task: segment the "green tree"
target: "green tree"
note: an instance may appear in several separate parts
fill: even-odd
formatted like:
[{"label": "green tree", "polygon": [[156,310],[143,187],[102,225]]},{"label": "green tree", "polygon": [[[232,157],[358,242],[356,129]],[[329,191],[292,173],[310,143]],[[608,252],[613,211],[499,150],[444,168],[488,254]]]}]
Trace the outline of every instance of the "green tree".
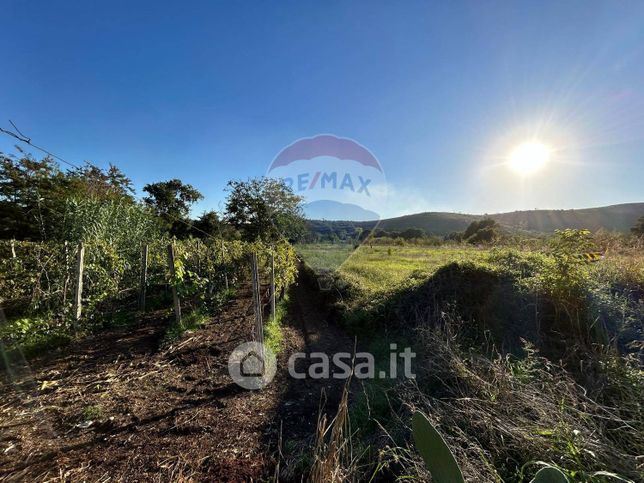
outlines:
[{"label": "green tree", "polygon": [[300,239],[304,233],[304,223],[301,197],[296,195],[283,181],[269,178],[257,178],[246,181],[233,180],[228,183],[228,196],[226,206],[226,220],[234,227],[240,231],[244,239],[251,241],[259,239],[266,241],[273,241],[284,237],[290,240]]},{"label": "green tree", "polygon": [[67,188],[68,197],[81,198],[85,198],[89,197],[104,200],[134,202],[134,191],[131,180],[121,172],[119,168],[111,164],[107,170],[105,171],[91,163],[85,163],[84,166],[68,171],[66,175],[67,181]]},{"label": "green tree", "polygon": [[204,238],[210,236],[219,235],[222,231],[222,224],[216,211],[212,210],[203,213],[198,219],[193,222],[193,233],[196,238]]},{"label": "green tree", "polygon": [[462,242],[463,240],[464,233],[462,232],[450,232],[444,239],[458,242]]},{"label": "green tree", "polygon": [[18,159],[0,154],[0,237],[30,240],[44,240],[49,238],[62,210],[64,199],[65,177],[56,164],[50,157],[39,161],[26,154]]},{"label": "green tree", "polygon": [[402,238],[408,240],[416,238],[421,238],[425,236],[426,236],[426,232],[424,230],[416,228],[408,228],[401,232],[400,235]]},{"label": "green tree", "polygon": [[357,238],[359,242],[365,241],[371,235],[372,231],[368,229],[360,229],[360,231]]},{"label": "green tree", "polygon": [[192,186],[184,183],[178,179],[171,179],[171,180],[144,185],[143,191],[149,194],[144,199],[145,203],[153,208],[164,221],[168,230],[174,235],[181,238],[189,235],[189,214],[191,206],[196,202],[203,199],[203,195],[196,189]]},{"label": "green tree", "polygon": [[472,222],[468,227],[463,234],[463,239],[471,243],[491,243],[499,237],[499,224],[493,219],[489,218],[485,218],[481,220]]},{"label": "green tree", "polygon": [[71,199],[95,199],[101,201],[109,200],[117,202],[134,203],[132,183],[119,169],[112,165],[105,171],[89,163],[65,172],[61,171],[57,163],[48,157],[38,161],[28,154],[22,153],[20,157],[8,156],[0,153],[0,238],[11,238],[33,240],[65,239],[63,225],[67,201]]}]

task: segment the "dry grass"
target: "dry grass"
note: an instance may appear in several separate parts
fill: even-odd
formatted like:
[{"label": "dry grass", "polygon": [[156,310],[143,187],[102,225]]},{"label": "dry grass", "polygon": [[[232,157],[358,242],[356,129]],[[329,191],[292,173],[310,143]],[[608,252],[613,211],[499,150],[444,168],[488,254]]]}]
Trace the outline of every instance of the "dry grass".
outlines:
[{"label": "dry grass", "polygon": [[[419,329],[419,339],[425,350],[419,361],[417,379],[403,384],[398,390],[405,409],[392,416],[393,423],[388,425],[389,445],[380,453],[380,467],[397,466],[396,474],[425,478],[426,470],[413,448],[401,443],[401,438],[408,440],[412,412],[423,411],[446,439],[462,468],[466,481],[488,482],[505,481],[528,481],[543,461],[555,465],[566,471],[571,481],[615,481],[616,476],[638,482],[644,476],[641,457],[644,451],[644,427],[641,414],[642,382],[641,373],[629,393],[622,394],[624,402],[631,401],[626,408],[601,404],[567,374],[565,370],[532,352],[527,358],[519,361],[504,357],[486,358],[463,350],[458,343],[458,335],[453,322],[440,329]],[[615,477],[600,476],[599,472],[611,472]]]},{"label": "dry grass", "polygon": [[338,410],[334,418],[330,422],[325,414],[319,414],[317,428],[313,463],[309,479],[313,483],[337,483],[351,481],[356,474],[356,461],[353,456],[351,432],[349,418],[349,390],[351,379],[348,379],[338,406]]}]

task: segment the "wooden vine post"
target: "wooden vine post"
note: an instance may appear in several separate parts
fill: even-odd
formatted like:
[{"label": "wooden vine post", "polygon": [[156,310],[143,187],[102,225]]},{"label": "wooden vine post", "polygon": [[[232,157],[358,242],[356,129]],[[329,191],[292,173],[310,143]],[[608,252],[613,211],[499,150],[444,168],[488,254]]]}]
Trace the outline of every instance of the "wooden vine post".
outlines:
[{"label": "wooden vine post", "polygon": [[85,248],[81,242],[78,246],[77,258],[76,262],[75,285],[73,307],[73,313],[74,321],[77,322],[80,320],[82,312],[82,299],[83,281],[84,259]]},{"label": "wooden vine post", "polygon": [[251,255],[251,267],[252,277],[253,295],[255,319],[255,341],[263,345],[264,341],[263,325],[262,318],[261,295],[260,291],[261,289],[259,276],[257,255],[254,251]]},{"label": "wooden vine post", "polygon": [[225,289],[228,290],[229,288],[229,284],[228,280],[227,273],[225,258],[225,255],[224,242],[222,237],[221,242],[221,251],[223,270],[224,275]]},{"label": "wooden vine post", "polygon": [[65,260],[65,279],[63,285],[63,295],[62,293],[63,301],[63,306],[66,306],[67,300],[68,288],[70,280],[69,254],[69,249],[68,242],[64,241],[63,247]]},{"label": "wooden vine post", "polygon": [[149,249],[147,244],[142,247],[141,258],[140,290],[139,297],[139,309],[141,312],[145,312],[147,277],[148,253]]},{"label": "wooden vine post", "polygon": [[[9,377],[9,381],[13,382],[17,379],[16,378],[14,371],[12,369],[12,364],[10,363],[6,363],[5,361],[5,370]],[[3,307],[1,305],[0,308],[0,326],[4,326],[6,323],[6,318]]]},{"label": "wooden vine post", "polygon": [[169,243],[168,248],[168,261],[171,277],[172,278],[171,282],[175,315],[177,325],[181,323],[181,310],[179,297],[177,292],[177,288],[174,282],[176,274],[175,267],[175,257],[173,245]]},{"label": "wooden vine post", "polygon": [[270,257],[270,286],[271,308],[271,319],[275,321],[276,313],[276,301],[275,278],[274,254],[271,250]]}]

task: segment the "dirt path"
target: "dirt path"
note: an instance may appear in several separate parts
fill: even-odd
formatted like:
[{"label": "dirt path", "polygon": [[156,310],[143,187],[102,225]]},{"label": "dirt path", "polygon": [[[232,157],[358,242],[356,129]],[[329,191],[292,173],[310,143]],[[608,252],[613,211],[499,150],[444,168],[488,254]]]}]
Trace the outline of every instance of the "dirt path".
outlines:
[{"label": "dirt path", "polygon": [[[314,280],[303,279],[293,289],[291,295],[293,301],[291,305],[285,331],[291,338],[289,345],[291,349],[306,353],[307,358],[298,358],[295,364],[295,369],[300,374],[306,374],[312,362],[308,355],[315,352],[322,352],[330,357],[337,352],[353,353],[355,341],[334,323],[330,314],[322,307]],[[300,380],[289,379],[287,389],[279,413],[283,421],[284,433],[289,436],[291,445],[295,443],[304,445],[312,443],[312,437],[315,433],[318,412],[322,411],[330,415],[335,414],[345,381],[336,379],[312,379],[308,377]]]},{"label": "dirt path", "polygon": [[300,459],[312,442],[321,392],[327,393],[327,411],[334,412],[342,385],[341,381],[295,381],[289,377],[286,368],[288,356],[295,351],[352,351],[352,340],[325,321],[315,304],[314,290],[304,283],[293,288],[291,313],[285,322],[285,348],[278,358],[279,369],[275,381],[261,391],[247,391],[234,384],[227,372],[227,358],[235,346],[250,339],[253,321],[250,291],[246,289],[218,316],[213,318],[200,330],[187,334],[169,348],[158,347],[169,321],[158,313],[149,315],[133,327],[96,334],[39,360],[15,374],[12,382],[4,373],[0,385],[0,480],[172,481],[191,479],[198,481],[254,481],[272,478],[276,464],[277,444],[281,433],[283,458],[279,461],[283,479],[300,480],[299,473],[306,470]]}]

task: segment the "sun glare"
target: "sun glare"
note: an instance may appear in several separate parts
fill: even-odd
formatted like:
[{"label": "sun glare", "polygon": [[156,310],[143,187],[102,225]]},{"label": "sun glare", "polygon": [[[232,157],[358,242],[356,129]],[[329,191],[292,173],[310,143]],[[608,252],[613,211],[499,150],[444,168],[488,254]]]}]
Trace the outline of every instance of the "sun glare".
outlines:
[{"label": "sun glare", "polygon": [[525,142],[515,147],[510,154],[508,163],[511,169],[522,175],[526,176],[535,173],[544,167],[550,159],[551,151],[549,147],[539,142]]}]

